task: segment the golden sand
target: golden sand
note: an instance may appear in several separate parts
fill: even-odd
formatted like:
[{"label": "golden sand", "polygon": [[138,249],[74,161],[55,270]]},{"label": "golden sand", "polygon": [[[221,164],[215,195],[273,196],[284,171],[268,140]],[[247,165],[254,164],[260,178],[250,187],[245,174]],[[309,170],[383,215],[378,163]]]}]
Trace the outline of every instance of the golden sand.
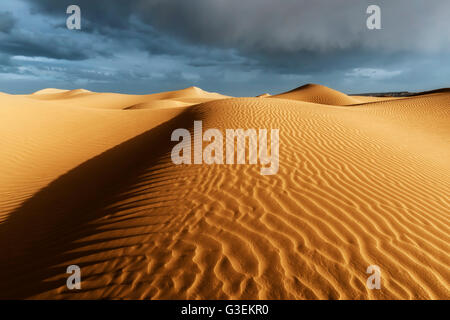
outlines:
[{"label": "golden sand", "polygon": [[[0,95],[0,298],[139,299],[450,299],[450,91],[446,90],[405,98],[352,97],[320,85],[307,85],[280,95],[249,98],[233,98],[195,88],[142,96],[72,90],[46,89],[31,95]],[[202,120],[204,129],[211,128],[280,128],[280,166],[277,175],[262,176],[255,165],[174,165],[170,158],[172,130],[192,127],[194,120]],[[66,287],[66,268],[74,263],[82,269],[82,290],[69,291]],[[366,286],[368,265],[379,265],[382,275],[381,290],[369,290]]]}]

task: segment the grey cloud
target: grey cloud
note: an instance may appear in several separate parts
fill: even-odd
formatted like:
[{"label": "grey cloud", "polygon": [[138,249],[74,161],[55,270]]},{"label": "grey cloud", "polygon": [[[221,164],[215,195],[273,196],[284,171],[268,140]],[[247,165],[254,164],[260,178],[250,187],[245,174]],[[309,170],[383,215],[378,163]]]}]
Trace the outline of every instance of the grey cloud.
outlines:
[{"label": "grey cloud", "polygon": [[16,37],[10,37],[7,39],[3,39],[0,43],[0,50],[5,53],[12,55],[18,55],[34,57],[44,57],[56,59],[77,60],[83,60],[88,58],[87,53],[71,45],[67,42],[53,39],[49,39],[50,41],[43,42],[41,39],[31,38],[23,36],[18,36]]},{"label": "grey cloud", "polygon": [[0,12],[0,32],[5,33],[10,33],[16,23],[16,20],[10,12]]},{"label": "grey cloud", "polygon": [[[383,30],[370,31],[366,27],[366,7],[374,1],[364,0],[261,0],[145,0],[113,1],[101,0],[93,2],[89,0],[78,0],[87,32],[94,32],[122,41],[134,39],[135,47],[145,50],[154,56],[159,54],[182,55],[190,57],[192,65],[197,66],[213,64],[223,60],[249,68],[256,67],[282,73],[302,72],[315,73],[331,70],[347,70],[355,66],[378,67],[382,64],[392,64],[401,60],[406,53],[441,52],[450,52],[450,20],[446,16],[450,9],[450,2],[446,0],[435,0],[432,5],[420,0],[375,1],[381,8]],[[63,18],[65,10],[72,0],[28,0],[37,11]],[[218,52],[208,53],[211,49],[234,50],[237,54],[233,57]]]},{"label": "grey cloud", "polygon": [[[301,51],[314,51],[327,52],[357,47],[392,51],[399,50],[417,50],[428,49],[432,50],[449,49],[450,31],[450,21],[447,16],[450,11],[450,2],[446,0],[434,0],[432,4],[418,0],[376,0],[382,11],[382,30],[368,31],[365,25],[367,16],[365,8],[374,1],[362,0],[282,0],[213,0],[135,0],[114,2],[102,0],[96,1],[78,0],[83,16],[98,27],[105,26],[116,28],[128,27],[130,17],[135,16],[153,27],[196,44],[203,44],[225,48],[235,48],[249,52],[268,53],[291,53]],[[33,0],[32,3],[36,8],[49,14],[60,15],[71,1],[47,0]]]},{"label": "grey cloud", "polygon": [[[363,91],[364,87],[385,87],[405,89],[427,83],[437,86],[448,80],[445,73],[433,73],[430,66],[425,67],[422,61],[438,61],[441,65],[448,58],[450,49],[450,22],[446,16],[450,10],[450,2],[446,0],[423,1],[415,0],[281,0],[133,0],[121,1],[99,0],[8,0],[17,20],[9,29],[9,34],[0,33],[0,64],[11,64],[10,56],[46,57],[58,60],[43,62],[29,61],[29,68],[38,75],[42,70],[56,81],[46,81],[49,86],[67,87],[75,85],[101,91],[144,92],[175,89],[194,84],[209,90],[233,94],[251,95],[267,91],[274,92],[298,86],[304,82],[317,82],[345,91]],[[82,31],[68,31],[65,26],[67,6],[76,3],[81,7]],[[369,4],[379,4],[382,11],[382,30],[370,31],[366,28],[366,9]],[[375,76],[364,77],[371,70],[375,70]],[[13,11],[15,3],[22,3],[17,11]],[[392,71],[401,72],[396,76],[388,77]],[[59,69],[47,69],[57,64]],[[26,64],[22,60],[15,64]],[[31,8],[31,14],[25,14]]]},{"label": "grey cloud", "polygon": [[27,0],[31,6],[31,12],[35,14],[40,14],[42,13],[52,15],[60,18],[65,24],[66,16],[67,18],[66,11],[67,7],[74,4],[80,6],[81,10],[82,20],[86,19],[92,23],[98,28],[106,27],[117,28],[128,28],[128,18],[138,11],[138,4],[144,1],[140,0],[121,1],[99,0],[95,1],[89,0],[77,0],[75,4],[73,0]]},{"label": "grey cloud", "polygon": [[11,65],[11,60],[9,55],[5,54],[0,52],[0,66],[7,66]]}]

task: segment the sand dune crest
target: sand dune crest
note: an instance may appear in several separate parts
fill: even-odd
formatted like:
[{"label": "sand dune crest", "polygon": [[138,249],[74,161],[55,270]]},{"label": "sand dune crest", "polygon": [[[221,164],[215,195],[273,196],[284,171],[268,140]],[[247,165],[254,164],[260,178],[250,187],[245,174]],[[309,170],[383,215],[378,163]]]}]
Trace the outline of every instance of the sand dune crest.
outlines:
[{"label": "sand dune crest", "polygon": [[315,84],[307,84],[302,86],[284,93],[271,96],[275,98],[289,99],[307,102],[317,103],[331,105],[350,105],[359,103],[361,102],[357,99],[349,96],[345,94],[330,88],[321,85]]}]

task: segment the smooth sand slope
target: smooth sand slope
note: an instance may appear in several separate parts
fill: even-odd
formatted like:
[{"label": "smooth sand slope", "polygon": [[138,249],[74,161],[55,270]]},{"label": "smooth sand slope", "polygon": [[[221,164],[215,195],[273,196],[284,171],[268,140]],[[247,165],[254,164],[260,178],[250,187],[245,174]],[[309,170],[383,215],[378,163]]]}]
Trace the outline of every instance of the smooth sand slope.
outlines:
[{"label": "smooth sand slope", "polygon": [[348,106],[371,102],[375,102],[391,100],[395,100],[397,98],[387,97],[354,96],[350,96],[322,85],[314,84],[307,84],[284,93],[271,96],[267,93],[260,96],[261,97],[266,97],[279,98],[313,103],[340,106]]},{"label": "smooth sand slope", "polygon": [[343,93],[321,85],[313,84],[307,84],[305,85],[284,93],[272,96],[274,98],[278,98],[309,102],[330,105],[350,105],[360,103],[360,101]]},{"label": "smooth sand slope", "polygon": [[[193,88],[155,95],[139,96],[73,91],[46,90],[29,96],[0,95],[0,220],[0,298],[217,299],[450,299],[450,229],[450,91],[443,91],[398,99],[358,99],[319,85],[309,85],[281,95],[259,98],[230,98]],[[172,131],[177,128],[192,129],[194,120],[202,120],[204,129],[280,128],[280,169],[275,176],[261,176],[259,165],[174,165],[170,159]],[[82,290],[68,292],[66,268],[72,264],[80,265],[82,272]],[[382,273],[381,290],[367,290],[365,269],[370,265],[378,265]]]}]

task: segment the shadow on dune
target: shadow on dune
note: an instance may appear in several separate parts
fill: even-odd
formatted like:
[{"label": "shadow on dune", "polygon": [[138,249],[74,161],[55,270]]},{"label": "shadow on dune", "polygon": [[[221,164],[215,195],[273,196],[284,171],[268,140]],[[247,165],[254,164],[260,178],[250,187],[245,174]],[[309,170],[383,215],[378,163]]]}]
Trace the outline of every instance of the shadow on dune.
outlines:
[{"label": "shadow on dune", "polygon": [[170,141],[170,135],[175,128],[191,128],[194,120],[202,117],[193,109],[189,109],[174,118],[99,155],[89,160],[60,177],[41,190],[10,214],[7,220],[0,225],[0,299],[22,299],[60,287],[62,282],[44,280],[57,275],[66,274],[65,262],[93,252],[74,252],[80,245],[76,239],[94,234],[96,230],[89,222],[107,215],[105,207],[120,200],[120,192],[136,181],[141,173],[147,168],[154,166],[161,159],[169,153],[174,143]]}]

